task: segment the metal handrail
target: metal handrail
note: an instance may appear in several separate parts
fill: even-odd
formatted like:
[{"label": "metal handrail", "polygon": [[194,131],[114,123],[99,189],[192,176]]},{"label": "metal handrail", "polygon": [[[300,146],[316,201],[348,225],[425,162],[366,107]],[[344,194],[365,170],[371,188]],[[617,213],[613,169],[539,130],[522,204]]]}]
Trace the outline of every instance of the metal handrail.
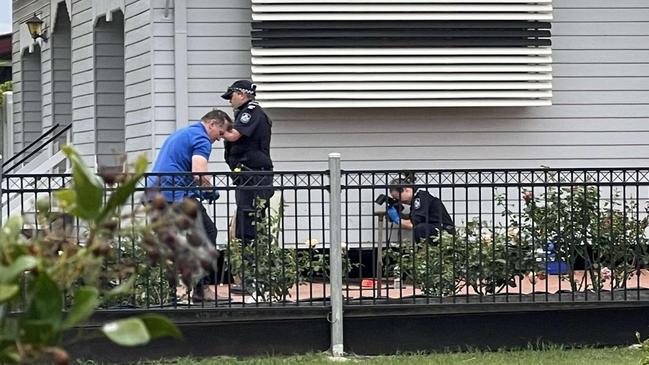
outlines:
[{"label": "metal handrail", "polygon": [[18,162],[13,165],[9,168],[4,171],[4,174],[13,170],[21,165],[37,153],[41,151],[44,147],[48,145],[70,130],[73,124],[70,124],[65,127],[59,131],[53,136],[48,139],[37,149],[36,149],[25,156]]},{"label": "metal handrail", "polygon": [[[57,123],[31,143],[6,161],[2,162],[2,167],[3,169],[12,162],[25,153],[34,146],[45,138],[56,130],[56,129],[61,125]],[[41,149],[37,149],[37,151],[39,150]],[[9,170],[5,170],[5,172],[7,171]]]}]

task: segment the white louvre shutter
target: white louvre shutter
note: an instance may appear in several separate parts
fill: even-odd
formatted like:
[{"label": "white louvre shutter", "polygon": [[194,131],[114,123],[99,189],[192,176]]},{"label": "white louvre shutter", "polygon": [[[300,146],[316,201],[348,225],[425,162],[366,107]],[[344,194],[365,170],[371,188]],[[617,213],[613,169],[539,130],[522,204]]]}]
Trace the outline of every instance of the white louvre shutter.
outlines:
[{"label": "white louvre shutter", "polygon": [[552,88],[552,61],[550,40],[551,0],[446,0],[252,0],[253,20],[252,78],[257,85],[258,99],[267,107],[295,108],[342,107],[415,107],[534,106],[551,104]]}]

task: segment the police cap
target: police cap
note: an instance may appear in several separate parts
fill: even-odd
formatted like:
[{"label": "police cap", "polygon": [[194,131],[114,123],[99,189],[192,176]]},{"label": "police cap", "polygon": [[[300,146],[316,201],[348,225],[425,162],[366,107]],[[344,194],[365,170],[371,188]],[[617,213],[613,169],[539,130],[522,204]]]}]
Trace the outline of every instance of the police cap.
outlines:
[{"label": "police cap", "polygon": [[229,86],[225,93],[220,96],[224,99],[230,100],[233,92],[238,91],[247,94],[251,95],[255,95],[256,85],[251,82],[252,81],[246,80],[239,80],[234,82],[231,86]]}]

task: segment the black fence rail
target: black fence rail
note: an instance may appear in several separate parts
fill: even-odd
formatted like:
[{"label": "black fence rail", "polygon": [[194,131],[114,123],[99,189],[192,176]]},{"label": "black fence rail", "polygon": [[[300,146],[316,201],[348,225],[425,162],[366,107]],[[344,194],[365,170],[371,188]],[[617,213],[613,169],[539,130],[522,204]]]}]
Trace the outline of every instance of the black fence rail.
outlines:
[{"label": "black fence rail", "polygon": [[[126,261],[141,263],[132,292],[107,304],[112,307],[160,308],[266,306],[330,306],[330,219],[340,219],[343,251],[343,292],[345,304],[451,303],[639,301],[649,299],[649,169],[626,169],[457,170],[447,171],[343,171],[341,217],[330,217],[329,198],[330,177],[328,171],[213,173],[204,175],[215,188],[195,187],[193,175],[147,175],[124,210],[123,216],[146,225],[150,221],[145,208],[159,194],[187,196],[200,201],[219,232],[215,243],[220,255],[211,259],[214,265],[202,282],[216,294],[214,301],[192,297],[190,291],[196,288],[179,285],[182,272],[148,265],[136,234],[120,233],[112,243],[116,266]],[[36,216],[36,202],[46,197],[51,210],[58,210],[54,192],[71,184],[69,174],[50,175],[2,175],[1,216],[23,215],[25,235],[33,235],[43,228]],[[274,193],[254,211],[246,212],[255,224],[255,238],[246,240],[242,227],[236,227],[236,194],[270,191]],[[52,223],[83,246],[86,227],[64,215]],[[394,223],[385,210],[393,207],[399,217],[399,224]],[[163,179],[174,188],[160,188],[157,182]],[[116,185],[106,185],[107,198]],[[452,223],[442,220],[445,210]],[[214,190],[221,196],[214,201]]]},{"label": "black fence rail", "polygon": [[[348,286],[350,293],[357,289],[361,303],[375,303],[381,300],[417,303],[529,302],[568,301],[639,300],[648,299],[649,277],[646,268],[649,261],[647,241],[647,212],[649,196],[649,171],[640,169],[562,170],[541,169],[508,171],[482,170],[384,172],[348,171],[343,176],[345,210],[342,219],[348,224],[344,235],[354,242],[359,233],[361,243],[374,235],[372,251],[376,257],[361,263],[373,266],[374,281],[365,283],[371,288]],[[426,239],[413,240],[413,231],[400,229],[385,219],[384,208],[367,202],[379,193],[388,194],[396,187],[428,192],[441,200],[454,222],[454,229],[446,229],[441,221],[441,204],[420,214],[417,220],[438,224],[439,229]],[[411,200],[413,209],[418,204],[416,196]]]}]

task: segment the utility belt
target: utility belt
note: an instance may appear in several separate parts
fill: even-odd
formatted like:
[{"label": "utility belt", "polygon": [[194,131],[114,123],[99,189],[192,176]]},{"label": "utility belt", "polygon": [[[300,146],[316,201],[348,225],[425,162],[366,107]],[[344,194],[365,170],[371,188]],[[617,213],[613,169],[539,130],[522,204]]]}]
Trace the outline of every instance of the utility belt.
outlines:
[{"label": "utility belt", "polygon": [[248,171],[273,171],[273,168],[263,167],[250,167],[242,163],[240,163],[236,165],[235,169],[233,169],[233,172]]},{"label": "utility belt", "polygon": [[445,224],[439,223],[435,223],[421,222],[419,223],[414,224],[413,228],[415,228],[418,226],[426,226],[426,225],[434,228],[438,230],[443,230],[452,235],[455,231],[455,227],[452,225]]},{"label": "utility belt", "polygon": [[254,171],[273,171],[273,169],[266,167],[252,168],[244,164],[240,163],[237,166],[231,170],[234,172],[232,178],[234,186],[247,185],[259,186],[266,185],[272,185],[273,177],[270,175],[251,175],[237,174],[241,172]]},{"label": "utility belt", "polygon": [[231,170],[234,171],[238,168],[243,171],[272,171],[272,162],[269,156],[260,150],[252,150],[242,154],[232,154],[228,156],[227,162]]}]

